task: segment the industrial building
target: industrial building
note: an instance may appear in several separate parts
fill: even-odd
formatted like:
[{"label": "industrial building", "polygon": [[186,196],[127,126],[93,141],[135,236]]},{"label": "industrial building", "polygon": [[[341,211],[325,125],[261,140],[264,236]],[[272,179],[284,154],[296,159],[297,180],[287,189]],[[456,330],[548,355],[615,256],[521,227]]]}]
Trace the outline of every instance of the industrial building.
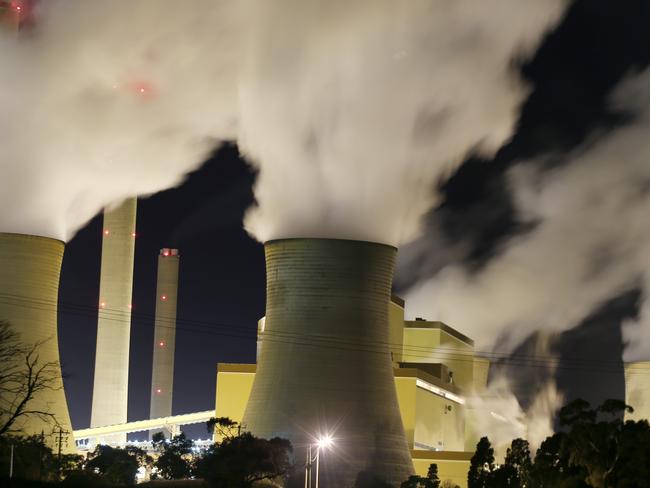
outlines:
[{"label": "industrial building", "polygon": [[[442,322],[404,321],[404,302],[390,293],[393,254],[388,246],[352,241],[301,239],[292,239],[266,243],[267,271],[267,316],[258,323],[258,364],[218,364],[215,416],[228,417],[242,424],[244,429],[262,437],[278,435],[291,439],[298,457],[302,448],[320,435],[329,434],[337,438],[336,470],[346,472],[351,459],[357,463],[351,466],[357,473],[366,466],[384,471],[393,484],[405,479],[412,470],[424,475],[432,462],[438,464],[442,477],[465,487],[467,469],[477,440],[466,420],[465,394],[485,388],[489,361],[474,356],[473,341]],[[377,438],[386,438],[394,450],[382,452],[377,446]],[[375,376],[374,368],[389,374],[389,383]],[[394,406],[397,419],[387,424]],[[370,423],[382,414],[381,422],[373,427]],[[404,449],[398,435],[403,426]],[[405,461],[399,457],[403,451],[409,458]],[[344,479],[340,486],[347,486],[351,479]],[[358,421],[363,431],[354,430]],[[348,463],[341,468],[342,457]],[[366,417],[360,421],[355,415]]]}]

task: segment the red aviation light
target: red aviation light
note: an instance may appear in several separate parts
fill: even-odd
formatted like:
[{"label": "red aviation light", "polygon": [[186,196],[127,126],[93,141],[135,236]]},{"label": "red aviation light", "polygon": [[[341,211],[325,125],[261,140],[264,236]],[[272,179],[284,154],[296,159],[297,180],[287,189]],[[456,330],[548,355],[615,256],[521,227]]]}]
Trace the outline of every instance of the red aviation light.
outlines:
[{"label": "red aviation light", "polygon": [[134,231],[133,233],[132,231],[131,236],[135,238],[136,237],[136,233]]},{"label": "red aviation light", "polygon": [[105,308],[106,304],[105,302],[100,302],[100,306],[101,308]]},{"label": "red aviation light", "polygon": [[157,388],[156,391],[157,394],[160,394],[162,390],[159,388]]},{"label": "red aviation light", "polygon": [[153,85],[146,81],[135,81],[130,84],[131,90],[140,97],[145,98],[149,98],[153,96],[155,91]]},{"label": "red aviation light", "polygon": [[161,298],[161,300],[165,301],[166,299],[167,301],[167,297],[166,295],[162,295]]},{"label": "red aviation light", "polygon": [[160,347],[164,347],[165,344],[164,341],[160,341],[159,344]]},{"label": "red aviation light", "polygon": [[108,235],[110,234],[110,231],[107,229],[106,228],[103,232],[103,234],[107,236]]}]

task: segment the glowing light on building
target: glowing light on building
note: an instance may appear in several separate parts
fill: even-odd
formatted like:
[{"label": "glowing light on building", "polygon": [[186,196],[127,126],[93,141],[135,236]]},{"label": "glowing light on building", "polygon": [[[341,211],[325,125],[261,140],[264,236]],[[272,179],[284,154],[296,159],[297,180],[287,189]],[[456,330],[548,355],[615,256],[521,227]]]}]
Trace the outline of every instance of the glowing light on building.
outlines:
[{"label": "glowing light on building", "polygon": [[109,235],[110,233],[111,232],[107,229],[105,229],[103,233],[105,234],[103,235]]},{"label": "glowing light on building", "polygon": [[423,389],[442,397],[457,403],[465,405],[465,399],[448,391],[447,391],[421,379],[416,379],[416,386]]}]

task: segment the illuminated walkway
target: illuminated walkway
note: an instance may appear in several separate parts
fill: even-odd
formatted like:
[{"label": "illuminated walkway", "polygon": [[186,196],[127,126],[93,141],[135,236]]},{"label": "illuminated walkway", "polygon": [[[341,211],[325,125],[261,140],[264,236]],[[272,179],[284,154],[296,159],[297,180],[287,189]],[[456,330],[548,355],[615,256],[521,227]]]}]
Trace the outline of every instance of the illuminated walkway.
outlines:
[{"label": "illuminated walkway", "polygon": [[[215,417],[215,410],[210,410],[206,411],[171,416],[153,419],[136,421],[119,424],[76,430],[72,433],[79,449],[92,449],[95,445],[109,443],[104,441],[104,438],[113,434],[139,432],[160,429],[165,429],[169,431],[172,436],[180,434],[180,426],[207,422],[211,418]],[[128,442],[128,444],[136,445],[143,444],[137,442]],[[210,438],[209,443],[213,442]]]}]

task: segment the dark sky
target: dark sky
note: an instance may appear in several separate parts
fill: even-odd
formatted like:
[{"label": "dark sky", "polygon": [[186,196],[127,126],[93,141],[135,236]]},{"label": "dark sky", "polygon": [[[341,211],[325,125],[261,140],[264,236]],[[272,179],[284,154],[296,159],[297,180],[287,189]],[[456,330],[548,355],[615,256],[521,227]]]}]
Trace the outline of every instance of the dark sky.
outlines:
[{"label": "dark sky", "polygon": [[[181,257],[173,414],[208,409],[214,406],[217,362],[254,362],[256,320],[264,314],[264,260],[262,246],[242,231],[242,214],[253,201],[252,186],[256,176],[238,156],[237,147],[221,147],[199,171],[190,175],[182,186],[139,201],[131,347],[129,417],[131,421],[148,417],[151,370],[156,258],[160,247],[179,247]],[[518,61],[518,67],[535,88],[524,105],[517,133],[492,161],[467,160],[448,182],[442,184],[443,203],[430,214],[431,221],[441,222],[449,246],[463,250],[446,259],[460,261],[470,269],[479,269],[493,257],[498,247],[512,237],[528,230],[514,222],[512,202],[505,184],[504,171],[526,158],[548,152],[565,152],[580,144],[593,129],[610,129],[625,121],[625,114],[610,113],[604,103],[609,92],[625,74],[650,64],[650,0],[581,0],[574,2],[563,22],[550,34],[532,59]],[[94,357],[101,237],[101,217],[96,217],[69,242],[65,254],[60,293],[60,345],[70,411],[74,428],[89,426]],[[583,357],[604,358],[620,362],[621,340],[619,329],[621,320],[636,313],[639,292],[613,298],[575,329],[564,334],[558,352],[564,358],[578,342],[583,348]],[[570,397],[581,395],[595,402],[607,395],[621,396],[622,372],[620,365],[604,378],[587,373],[568,362],[559,371],[558,385]],[[396,282],[397,292],[406,290],[415,280],[432,275],[449,261],[428,259],[423,255],[419,275],[399,276]],[[563,164],[560,158],[547,160],[546,164]],[[194,428],[189,434],[204,435],[202,428]]]}]

